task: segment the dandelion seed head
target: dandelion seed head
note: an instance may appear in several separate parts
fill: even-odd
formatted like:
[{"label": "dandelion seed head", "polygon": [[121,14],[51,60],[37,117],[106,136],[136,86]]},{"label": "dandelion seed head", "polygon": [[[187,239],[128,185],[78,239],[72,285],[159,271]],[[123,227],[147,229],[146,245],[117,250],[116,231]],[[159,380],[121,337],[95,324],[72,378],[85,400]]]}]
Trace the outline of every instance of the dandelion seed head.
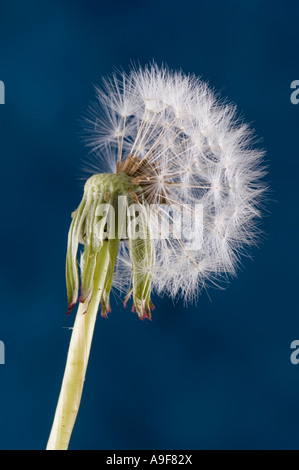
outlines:
[{"label": "dandelion seed head", "polygon": [[[220,99],[203,81],[192,75],[151,64],[143,68],[135,68],[128,73],[120,72],[103,81],[103,86],[96,88],[96,101],[90,106],[85,121],[85,136],[90,155],[88,166],[92,173],[111,172],[125,172],[142,188],[145,200],[151,205],[152,226],[161,235],[167,227],[169,236],[155,238],[155,271],[150,273],[153,277],[153,287],[158,294],[166,294],[175,297],[180,295],[186,300],[192,300],[209,285],[218,285],[221,279],[226,280],[229,275],[235,275],[241,256],[247,253],[247,248],[256,243],[259,237],[258,221],[261,216],[260,207],[266,187],[262,180],[265,173],[262,162],[263,152],[255,146],[252,131],[238,117],[236,107]],[[177,206],[176,218],[182,221],[181,229],[185,234],[193,230],[194,204],[201,204],[203,209],[203,224],[195,230],[195,238],[201,238],[200,246],[191,248],[183,236],[176,237],[175,221],[165,208],[173,205]],[[116,262],[114,284],[120,290],[129,289],[131,281],[132,265],[126,245],[122,242]],[[150,268],[145,266],[142,275]]]}]

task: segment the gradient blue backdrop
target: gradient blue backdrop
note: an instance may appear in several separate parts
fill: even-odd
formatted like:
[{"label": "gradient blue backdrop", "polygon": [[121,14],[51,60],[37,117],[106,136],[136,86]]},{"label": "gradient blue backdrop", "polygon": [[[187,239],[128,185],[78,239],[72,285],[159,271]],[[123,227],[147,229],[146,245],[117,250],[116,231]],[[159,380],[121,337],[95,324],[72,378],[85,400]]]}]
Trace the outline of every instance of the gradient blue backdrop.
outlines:
[{"label": "gradient blue backdrop", "polygon": [[45,449],[60,388],[74,314],[66,318],[66,298],[64,272],[67,236],[71,212],[77,207],[82,192],[77,178],[79,161],[86,151],[80,139],[80,119],[94,95],[93,86],[117,66],[127,67],[132,59],[143,64],[153,59],[201,76],[237,105],[244,118],[252,124],[266,149],[272,193],[263,227],[266,236],[260,249],[253,250],[253,260],[245,259],[238,276],[225,291],[212,290],[202,295],[197,306],[185,308],[181,302],[175,305],[167,299],[153,299],[156,306],[152,322],[141,321],[114,296],[112,302],[113,310],[108,320],[98,318],[82,402],[70,447],[78,449],[299,449],[299,367],[290,363],[290,343],[299,337],[298,284],[298,206],[299,184],[298,139],[299,107],[290,103],[290,83],[299,78],[298,61],[298,2],[270,0],[176,1],[116,1],[0,1],[0,79],[6,84],[6,104],[0,107],[0,156],[1,226],[0,283],[1,287],[0,338],[6,346],[6,365],[0,365],[0,449]]}]

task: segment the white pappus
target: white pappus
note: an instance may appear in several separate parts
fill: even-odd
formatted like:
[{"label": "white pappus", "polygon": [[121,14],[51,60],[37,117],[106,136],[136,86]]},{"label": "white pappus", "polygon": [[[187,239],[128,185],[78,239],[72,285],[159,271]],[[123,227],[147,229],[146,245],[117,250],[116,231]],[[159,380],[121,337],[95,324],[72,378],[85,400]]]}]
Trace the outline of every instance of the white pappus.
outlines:
[{"label": "white pappus", "polygon": [[[159,294],[164,294],[174,297],[181,296],[187,301],[194,300],[202,288],[211,285],[218,285],[220,281],[236,274],[236,269],[241,256],[248,253],[247,248],[259,239],[258,221],[261,215],[260,208],[266,187],[262,180],[265,170],[262,160],[264,152],[253,145],[253,132],[237,116],[236,107],[220,99],[203,81],[192,75],[151,64],[145,67],[135,67],[128,73],[120,72],[103,81],[103,86],[96,88],[96,101],[90,106],[85,121],[85,139],[90,151],[85,168],[93,173],[126,171],[132,178],[133,182],[141,186],[152,217],[152,228],[156,233],[155,242],[155,262],[152,274],[152,287]],[[120,245],[115,267],[113,285],[122,291],[131,290],[131,261],[127,246],[124,241]],[[195,224],[197,209],[201,216],[201,223]],[[190,232],[196,243],[190,244],[187,239]],[[176,236],[174,226],[178,228],[180,236]],[[166,226],[169,236],[163,236]]]}]

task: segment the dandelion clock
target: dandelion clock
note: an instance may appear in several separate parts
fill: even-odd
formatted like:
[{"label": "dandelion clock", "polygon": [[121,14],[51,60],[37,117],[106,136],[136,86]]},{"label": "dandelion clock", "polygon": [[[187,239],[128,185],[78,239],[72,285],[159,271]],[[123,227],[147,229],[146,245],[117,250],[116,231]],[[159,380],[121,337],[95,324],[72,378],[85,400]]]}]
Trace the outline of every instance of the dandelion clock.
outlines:
[{"label": "dandelion clock", "polygon": [[91,152],[86,167],[91,171],[85,183],[81,204],[73,213],[68,238],[66,269],[68,313],[79,303],[71,339],[64,377],[47,449],[67,449],[79,407],[96,318],[99,311],[105,318],[110,311],[110,291],[114,287],[123,294],[124,305],[129,304],[140,319],[151,319],[153,293],[167,295],[173,298],[182,297],[186,303],[193,301],[202,289],[235,275],[239,260],[258,239],[259,231],[260,206],[265,189],[263,182],[262,152],[254,147],[251,129],[237,118],[235,107],[220,100],[205,83],[193,76],[159,67],[154,64],[144,68],[134,68],[128,73],[118,73],[104,80],[102,86],[96,89],[96,101],[89,108],[85,122],[86,140]]}]

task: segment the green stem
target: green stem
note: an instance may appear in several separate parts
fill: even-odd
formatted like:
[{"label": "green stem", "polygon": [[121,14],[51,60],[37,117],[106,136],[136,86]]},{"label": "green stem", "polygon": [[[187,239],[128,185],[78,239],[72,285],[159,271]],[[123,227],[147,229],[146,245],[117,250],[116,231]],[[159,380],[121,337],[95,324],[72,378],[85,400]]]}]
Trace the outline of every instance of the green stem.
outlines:
[{"label": "green stem", "polygon": [[97,260],[94,278],[93,294],[86,312],[87,299],[84,304],[80,304],[76,317],[72,333],[62,385],[51,431],[47,446],[47,450],[67,450],[79,408],[80,404],[93,335],[95,323],[109,265],[109,256],[108,243],[104,243],[97,255]]}]

